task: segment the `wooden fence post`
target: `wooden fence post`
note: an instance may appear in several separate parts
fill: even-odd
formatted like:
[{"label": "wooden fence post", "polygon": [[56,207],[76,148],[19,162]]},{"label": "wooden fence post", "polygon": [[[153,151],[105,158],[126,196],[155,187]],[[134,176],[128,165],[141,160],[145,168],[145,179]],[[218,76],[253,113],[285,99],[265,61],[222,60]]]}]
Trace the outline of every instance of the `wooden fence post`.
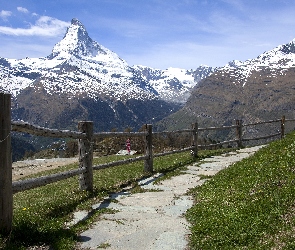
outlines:
[{"label": "wooden fence post", "polygon": [[285,116],[282,116],[281,121],[281,140],[285,135]]},{"label": "wooden fence post", "polygon": [[192,153],[192,155],[195,159],[198,155],[198,124],[197,122],[193,124],[192,125],[192,130],[193,130],[192,134],[192,138],[193,144],[192,143],[193,148]]},{"label": "wooden fence post", "polygon": [[242,146],[242,120],[236,120],[237,130],[236,129],[237,133],[237,137],[238,141],[237,144],[238,142],[238,148],[241,148]]},{"label": "wooden fence post", "polygon": [[78,123],[78,130],[81,132],[86,133],[86,139],[79,139],[78,141],[79,163],[79,168],[86,168],[86,172],[81,174],[80,175],[79,180],[80,190],[94,191],[93,190],[93,171],[92,167],[93,157],[93,122],[91,121],[82,121]]},{"label": "wooden fence post", "polygon": [[151,124],[147,124],[145,125],[145,129],[147,133],[147,134],[145,138],[145,153],[148,158],[145,160],[144,167],[144,171],[147,172],[153,172],[153,160],[152,143],[152,126]]},{"label": "wooden fence post", "polygon": [[8,235],[12,228],[13,206],[12,179],[12,164],[11,141],[11,95],[9,94],[0,93],[0,233],[4,235]]}]

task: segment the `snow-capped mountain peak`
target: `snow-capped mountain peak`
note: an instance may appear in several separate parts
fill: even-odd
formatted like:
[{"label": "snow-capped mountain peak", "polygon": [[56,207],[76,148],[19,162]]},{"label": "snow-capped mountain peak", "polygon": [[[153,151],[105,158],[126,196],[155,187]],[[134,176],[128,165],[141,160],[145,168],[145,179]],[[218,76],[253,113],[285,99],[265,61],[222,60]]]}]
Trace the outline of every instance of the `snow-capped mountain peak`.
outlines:
[{"label": "snow-capped mountain peak", "polygon": [[[260,65],[271,66],[273,65],[276,67],[287,66],[287,67],[291,67],[295,65],[295,39],[290,42],[286,44],[277,46],[277,47],[269,51],[267,51],[260,55],[255,59],[251,60],[257,63],[260,63]],[[276,64],[278,65],[274,65],[275,64]]]},{"label": "snow-capped mountain peak", "polygon": [[245,87],[248,77],[252,75],[253,72],[263,72],[267,68],[271,72],[272,76],[280,75],[284,74],[285,70],[287,70],[292,67],[295,67],[295,39],[294,39],[286,44],[277,46],[273,49],[265,52],[253,59],[250,59],[243,62],[235,60],[230,62],[223,67],[219,68],[218,67],[218,71],[223,71],[231,74],[235,78],[234,83],[243,84],[241,85]]},{"label": "snow-capped mountain peak", "polygon": [[98,52],[105,54],[106,53],[97,42],[93,41],[89,36],[85,28],[82,23],[78,20],[74,18],[71,22],[71,24],[68,28],[66,33],[63,39],[54,46],[51,56],[53,57],[60,56],[58,57],[66,56],[69,54],[77,56],[96,56]]},{"label": "snow-capped mountain peak", "polygon": [[295,39],[294,39],[287,44],[279,46],[282,53],[287,54],[295,54]]},{"label": "snow-capped mountain peak", "polygon": [[[71,25],[69,26],[65,35],[63,39],[55,45],[50,56],[47,58],[52,59],[68,59],[72,58],[72,62],[76,58],[88,61],[89,62],[97,62],[104,65],[110,65],[111,67],[116,66],[114,67],[124,68],[128,66],[126,62],[120,58],[117,54],[111,51],[90,38],[86,29],[82,23],[78,19],[74,18],[71,21]],[[73,56],[75,57],[73,60]]]}]

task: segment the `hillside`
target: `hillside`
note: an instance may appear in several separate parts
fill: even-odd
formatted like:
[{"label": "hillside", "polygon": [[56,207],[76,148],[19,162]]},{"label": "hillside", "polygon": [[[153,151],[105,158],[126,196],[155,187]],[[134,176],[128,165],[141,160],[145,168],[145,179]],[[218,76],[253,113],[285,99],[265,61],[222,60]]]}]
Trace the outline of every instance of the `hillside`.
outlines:
[{"label": "hillside", "polygon": [[[273,50],[266,52],[254,59],[243,62],[233,62],[217,70],[209,76],[198,83],[193,90],[184,107],[177,112],[162,120],[158,125],[159,130],[167,129],[184,128],[197,121],[201,127],[220,125],[230,125],[234,124],[236,119],[241,119],[245,123],[249,123],[279,119],[284,115],[288,118],[294,118],[295,94],[295,56],[293,47],[294,41],[289,44],[279,46]],[[261,134],[263,131],[248,130],[248,135]],[[271,126],[268,130],[272,130]],[[266,131],[271,133],[274,131]]]},{"label": "hillside", "polygon": [[295,245],[294,232],[295,227],[294,220],[294,177],[294,154],[295,150],[294,143],[295,136],[294,132],[287,135],[283,140],[279,140],[274,142],[255,153],[255,155],[237,163],[220,172],[204,184],[191,190],[190,194],[194,195],[195,205],[187,212],[186,217],[191,224],[190,249],[294,249]]}]

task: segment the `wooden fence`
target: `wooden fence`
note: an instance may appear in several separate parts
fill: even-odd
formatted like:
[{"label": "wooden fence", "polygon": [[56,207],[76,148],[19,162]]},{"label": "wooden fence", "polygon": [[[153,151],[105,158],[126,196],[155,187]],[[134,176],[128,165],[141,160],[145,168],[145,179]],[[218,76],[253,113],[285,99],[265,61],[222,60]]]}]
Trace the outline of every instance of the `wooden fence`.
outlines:
[{"label": "wooden fence", "polygon": [[[79,185],[81,190],[93,191],[93,171],[125,164],[138,161],[144,161],[143,171],[148,172],[153,172],[153,158],[186,151],[191,151],[193,157],[197,157],[198,153],[198,148],[203,147],[220,146],[225,144],[236,143],[238,147],[242,147],[242,141],[266,139],[278,136],[283,137],[285,132],[285,122],[290,121],[295,121],[295,119],[287,120],[284,118],[276,120],[243,125],[241,120],[236,120],[236,125],[219,127],[199,128],[197,123],[194,123],[190,129],[175,131],[153,132],[151,124],[145,124],[145,132],[111,132],[93,133],[93,121],[82,121],[78,123],[78,131],[50,129],[32,125],[28,123],[22,122],[11,121],[11,95],[0,93],[0,104],[2,110],[0,114],[0,211],[0,232],[7,233],[11,232],[13,207],[13,194],[22,191],[38,187],[79,175]],[[28,179],[12,182],[11,138],[11,131],[24,132],[39,136],[58,138],[72,138],[78,140],[78,145],[79,165],[78,169],[68,171],[35,178]],[[93,166],[92,162],[93,158],[93,141],[108,137],[143,137],[145,145],[145,151],[144,155],[119,161]],[[186,148],[153,154],[152,143],[153,145],[153,135],[159,134],[184,133],[191,133],[191,146]],[[214,130],[227,130],[230,129],[236,129],[236,139],[208,145],[198,145],[198,136],[200,132]],[[242,128],[245,127],[268,123],[275,123],[280,121],[280,132],[275,134],[257,138],[243,138]]]}]

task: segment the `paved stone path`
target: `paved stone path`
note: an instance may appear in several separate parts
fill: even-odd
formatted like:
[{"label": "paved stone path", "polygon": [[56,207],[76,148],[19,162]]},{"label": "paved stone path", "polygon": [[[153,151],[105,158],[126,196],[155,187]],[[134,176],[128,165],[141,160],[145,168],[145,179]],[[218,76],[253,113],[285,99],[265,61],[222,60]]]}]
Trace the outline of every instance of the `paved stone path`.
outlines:
[{"label": "paved stone path", "polygon": [[[189,224],[183,215],[193,204],[193,198],[185,194],[189,189],[203,184],[205,180],[200,180],[200,175],[212,175],[234,163],[255,153],[262,146],[257,146],[218,156],[207,158],[198,163],[188,166],[186,171],[182,174],[160,182],[157,185],[152,182],[162,175],[160,174],[143,180],[139,182],[140,186],[148,192],[131,194],[126,190],[110,196],[111,200],[116,198],[117,202],[104,202],[94,205],[92,209],[109,208],[119,211],[113,214],[106,214],[89,229],[80,234],[81,249],[96,249],[105,248],[109,250],[113,250],[117,249],[126,250],[183,250],[187,248],[187,235],[189,235]],[[88,216],[85,211],[81,211],[75,214],[74,223]]]}]

